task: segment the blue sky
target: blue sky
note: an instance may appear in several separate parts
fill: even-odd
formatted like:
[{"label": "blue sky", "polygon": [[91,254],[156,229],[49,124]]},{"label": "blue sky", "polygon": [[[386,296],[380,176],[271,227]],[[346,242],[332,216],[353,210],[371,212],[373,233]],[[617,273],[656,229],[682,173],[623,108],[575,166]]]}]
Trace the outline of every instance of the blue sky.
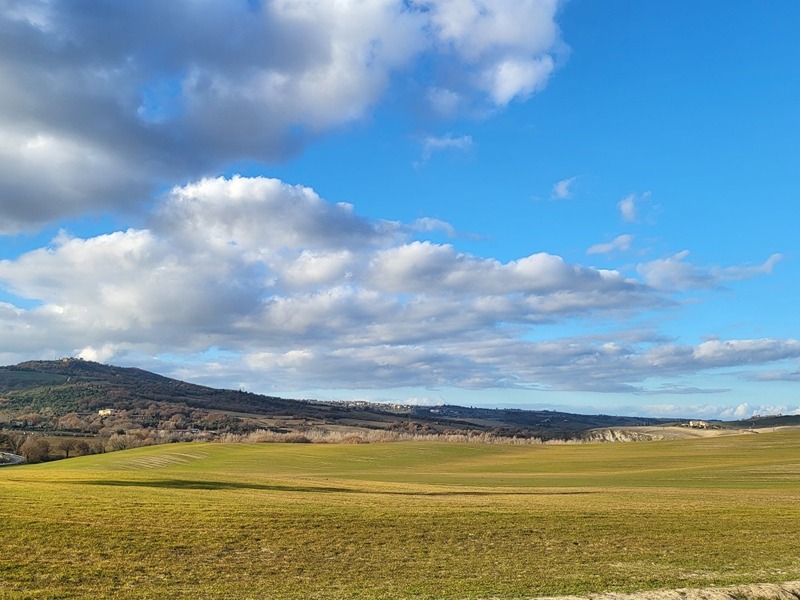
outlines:
[{"label": "blue sky", "polygon": [[137,2],[0,1],[0,363],[69,356],[143,368],[201,383],[293,397],[528,407],[665,416],[732,417],[800,411],[800,320],[796,318],[800,163],[800,6],[796,2],[577,0],[373,0],[333,3],[310,0]]}]

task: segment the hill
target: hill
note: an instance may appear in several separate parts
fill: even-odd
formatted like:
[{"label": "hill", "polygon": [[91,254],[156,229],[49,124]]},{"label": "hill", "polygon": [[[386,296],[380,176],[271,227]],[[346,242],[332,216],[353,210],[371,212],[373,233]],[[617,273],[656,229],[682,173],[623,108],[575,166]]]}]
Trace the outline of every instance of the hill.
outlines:
[{"label": "hill", "polygon": [[[9,441],[8,432],[38,432],[53,435],[84,436],[85,445],[95,442],[96,451],[175,441],[216,438],[222,435],[244,436],[260,430],[288,437],[287,441],[308,441],[310,434],[335,434],[357,440],[379,432],[407,435],[486,436],[509,439],[619,441],[681,437],[687,429],[665,431],[665,425],[688,424],[684,421],[608,415],[585,415],[554,411],[476,408],[449,405],[426,407],[360,402],[327,402],[281,398],[241,391],[218,389],[181,381],[136,368],[127,368],[71,358],[52,361],[30,361],[0,368],[0,431],[6,430],[6,440],[0,439],[0,449],[18,450],[23,440]],[[800,422],[800,416],[751,419],[743,422],[706,424],[712,429],[746,429],[775,427]],[[65,446],[60,453],[68,457],[71,450]],[[87,453],[84,444],[78,452]]]},{"label": "hill", "polygon": [[475,408],[455,406],[418,407],[359,402],[325,402],[279,398],[241,391],[217,389],[176,380],[136,368],[126,368],[69,358],[55,361],[30,361],[0,368],[0,417],[36,429],[60,429],[59,420],[69,415],[86,418],[95,416],[100,409],[122,414],[137,427],[159,427],[165,417],[186,428],[242,433],[265,427],[284,432],[313,428],[349,430],[356,429],[400,431],[427,434],[490,434],[499,436],[550,439],[574,438],[591,429],[662,424],[666,420],[602,415],[580,415],[562,412]]}]

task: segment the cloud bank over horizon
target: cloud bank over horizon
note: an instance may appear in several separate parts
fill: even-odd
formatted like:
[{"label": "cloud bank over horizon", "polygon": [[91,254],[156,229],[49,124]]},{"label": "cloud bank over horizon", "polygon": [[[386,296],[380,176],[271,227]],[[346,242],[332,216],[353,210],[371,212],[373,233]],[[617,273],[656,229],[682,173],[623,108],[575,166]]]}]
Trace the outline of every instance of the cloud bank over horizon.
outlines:
[{"label": "cloud bank over horizon", "polygon": [[[56,356],[73,354],[102,362],[124,359],[128,355],[199,355],[214,347],[239,360],[239,376],[248,371],[282,389],[334,388],[371,389],[406,387],[483,389],[498,388],[640,394],[717,392],[721,390],[655,385],[652,380],[677,379],[707,370],[738,369],[800,358],[800,342],[792,339],[714,340],[692,345],[675,345],[653,331],[629,329],[628,322],[649,311],[675,309],[681,301],[668,290],[714,286],[722,273],[741,278],[759,275],[767,268],[691,268],[692,275],[678,286],[650,285],[645,262],[643,281],[616,271],[571,264],[554,254],[538,253],[505,262],[457,251],[452,245],[424,240],[415,225],[361,218],[352,205],[328,202],[310,189],[265,177],[208,178],[172,189],[153,212],[148,229],[130,229],[83,239],[62,233],[48,246],[0,263],[0,282],[15,294],[38,304],[29,308],[0,304],[0,328],[16,339],[15,350],[4,357],[23,359],[44,349]],[[570,322],[610,325],[614,332],[603,336],[553,337],[540,342],[528,338],[540,328]]]}]

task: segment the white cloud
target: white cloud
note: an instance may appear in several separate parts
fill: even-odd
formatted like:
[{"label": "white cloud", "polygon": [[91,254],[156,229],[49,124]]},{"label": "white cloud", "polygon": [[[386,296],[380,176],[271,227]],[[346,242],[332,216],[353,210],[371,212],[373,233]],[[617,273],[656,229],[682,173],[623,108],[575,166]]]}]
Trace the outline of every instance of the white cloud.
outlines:
[{"label": "white cloud", "polygon": [[636,197],[634,194],[630,194],[622,199],[618,204],[621,215],[624,221],[629,222],[635,222],[637,218],[636,202]]},{"label": "white cloud", "polygon": [[772,273],[774,266],[784,258],[781,254],[775,253],[770,256],[765,262],[759,265],[746,265],[712,269],[712,275],[719,281],[735,281],[747,279],[755,276]]},{"label": "white cloud", "polygon": [[497,106],[504,106],[517,97],[526,98],[546,85],[547,81],[555,66],[552,58],[548,56],[540,59],[508,59],[493,65],[485,70],[482,77],[482,86],[490,95]]},{"label": "white cloud", "polygon": [[766,405],[752,406],[747,403],[743,403],[735,407],[731,407],[721,413],[724,418],[747,419],[753,417],[783,415],[795,415],[800,414],[800,407],[793,408],[786,405]]},{"label": "white cloud", "polygon": [[693,358],[706,367],[728,366],[732,360],[738,364],[758,364],[800,356],[800,342],[789,340],[779,343],[770,339],[750,339],[748,340],[713,340],[701,343],[693,351]]},{"label": "white cloud", "polygon": [[540,253],[505,263],[456,252],[452,246],[435,244],[428,242],[413,242],[378,252],[371,261],[369,274],[371,285],[378,289],[394,291],[421,291],[434,289],[441,293],[500,295],[522,293],[541,295],[604,291],[610,293],[617,291],[635,296],[640,289],[638,283],[614,271],[598,270],[569,264],[560,257],[544,253]]},{"label": "white cloud", "polygon": [[[473,107],[500,107],[515,99],[523,99],[545,85],[561,47],[556,19],[558,0],[372,0],[360,2],[330,2],[323,0],[267,0],[259,3],[237,2],[204,3],[201,10],[194,0],[140,1],[129,3],[0,0],[0,130],[0,233],[31,227],[68,215],[139,204],[170,182],[191,180],[242,159],[273,161],[293,154],[316,135],[365,117],[379,103],[392,81],[424,92],[440,115],[454,116]],[[426,151],[469,148],[466,136],[430,140]],[[421,61],[436,68],[418,68]]]},{"label": "white cloud", "polygon": [[699,405],[690,405],[662,404],[644,405],[631,410],[637,410],[652,416],[684,418],[691,416],[706,419],[739,420],[761,415],[762,416],[780,414],[786,415],[791,414],[800,414],[800,407],[793,408],[787,405],[776,405],[752,406],[747,402],[731,405],[709,404]]},{"label": "white cloud", "polygon": [[[449,237],[457,237],[459,234],[451,224],[441,220],[428,217],[423,217],[415,220],[411,225],[410,230],[418,232],[432,232],[439,231],[444,233]],[[466,236],[470,238],[475,236]]]},{"label": "white cloud", "polygon": [[427,161],[436,152],[446,150],[469,151],[473,146],[473,141],[472,137],[468,135],[460,136],[455,136],[451,134],[447,134],[443,136],[426,136],[422,141],[423,148],[422,153],[422,157],[423,161]]},{"label": "white cloud", "polygon": [[751,378],[756,381],[777,381],[800,382],[800,370],[795,370],[791,371],[787,370],[765,370],[752,374]]},{"label": "white cloud", "polygon": [[689,254],[689,250],[685,250],[664,259],[660,259],[641,264],[636,269],[648,284],[660,289],[675,289],[682,290],[697,287],[707,287],[708,277],[704,271],[683,261]]},{"label": "white cloud", "polygon": [[415,3],[427,7],[432,28],[439,43],[463,64],[472,65],[475,69],[471,83],[486,92],[497,106],[503,106],[518,98],[525,98],[545,85],[555,66],[554,56],[565,51],[560,46],[559,31],[554,19],[560,4],[557,0],[428,0]]},{"label": "white cloud", "polygon": [[105,363],[118,353],[118,348],[111,344],[105,344],[100,347],[96,347],[88,346],[77,352],[79,358],[90,361]]},{"label": "white cloud", "polygon": [[456,115],[463,105],[465,100],[462,95],[452,90],[433,87],[427,93],[428,102],[435,113],[446,118],[450,118]]},{"label": "white cloud", "polygon": [[3,124],[0,109],[0,126],[4,134],[0,138],[0,235],[19,229],[21,223],[42,222],[50,219],[67,207],[74,212],[95,209],[112,197],[120,208],[133,204],[149,192],[150,184],[147,177],[129,166],[120,154],[108,151],[94,140],[81,139],[79,135],[67,133],[46,134],[25,132],[16,124]]},{"label": "white cloud", "polygon": [[586,253],[590,255],[597,254],[610,254],[616,252],[623,252],[628,250],[633,240],[633,236],[628,234],[618,235],[612,242],[596,244],[587,249]]},{"label": "white cloud", "polygon": [[639,221],[640,204],[651,197],[651,192],[646,192],[640,195],[634,194],[629,194],[619,201],[618,208],[623,221],[634,223]]},{"label": "white cloud", "polygon": [[234,176],[230,178],[203,179],[195,183],[173,188],[158,212],[153,226],[156,230],[172,237],[179,237],[184,244],[214,245],[216,252],[237,252],[237,247],[244,250],[247,256],[257,256],[284,248],[319,249],[340,249],[365,245],[383,245],[400,235],[400,224],[386,221],[371,221],[355,215],[352,205],[345,203],[332,204],[320,198],[314,190],[304,186],[287,184],[279,180],[261,177],[251,178]]},{"label": "white cloud", "polygon": [[294,261],[288,263],[282,273],[282,280],[288,288],[314,288],[327,285],[333,285],[338,282],[346,282],[352,275],[350,269],[356,267],[356,258],[352,252],[347,250],[332,252],[312,252],[305,249]]},{"label": "white cloud", "polygon": [[779,254],[773,254],[761,265],[749,266],[717,267],[699,267],[685,261],[689,254],[687,249],[666,258],[654,260],[638,265],[637,270],[647,284],[662,290],[686,290],[694,288],[710,288],[717,287],[728,281],[738,281],[748,279],[759,275],[771,273],[774,267],[783,257]]},{"label": "white cloud", "polygon": [[431,13],[431,23],[437,30],[439,39],[450,44],[469,61],[476,61],[486,56],[495,55],[508,48],[531,54],[545,53],[558,42],[558,30],[552,19],[560,4],[554,0],[433,0],[418,3],[427,6]]},{"label": "white cloud", "polygon": [[748,403],[743,403],[722,411],[721,416],[724,418],[737,419],[741,419],[748,418],[753,415],[753,411]]},{"label": "white cloud", "polygon": [[171,190],[153,217],[151,229],[130,230],[84,239],[60,235],[51,246],[0,263],[0,280],[17,295],[41,301],[42,307],[7,315],[12,322],[35,323],[76,342],[66,350],[105,347],[109,337],[126,348],[146,340],[153,346],[197,348],[196,344],[224,344],[240,336],[240,342],[266,334],[285,344],[293,336],[385,340],[396,343],[458,333],[472,327],[490,327],[499,320],[526,322],[550,318],[555,314],[579,314],[621,306],[645,306],[654,302],[641,286],[617,273],[570,265],[557,256],[539,254],[506,263],[458,253],[452,246],[405,240],[411,232],[433,228],[448,229],[448,224],[437,221],[409,226],[360,218],[350,205],[327,203],[310,189],[270,179],[234,177],[230,179],[206,179]]},{"label": "white cloud", "polygon": [[411,406],[433,407],[445,405],[445,402],[443,398],[439,396],[431,398],[432,397],[410,397],[404,400],[402,403]]},{"label": "white cloud", "polygon": [[551,199],[560,200],[568,199],[572,197],[572,186],[578,178],[576,177],[570,177],[572,178],[563,179],[557,182],[553,187]]},{"label": "white cloud", "polygon": [[[282,389],[309,389],[415,387],[510,388],[651,394],[702,393],[719,391],[685,383],[680,379],[708,371],[735,368],[752,380],[770,364],[800,358],[800,342],[791,339],[714,340],[695,345],[680,345],[648,332],[619,332],[602,337],[548,337],[543,325],[585,318],[611,327],[674,302],[667,293],[618,272],[572,264],[558,256],[540,253],[505,262],[458,251],[453,245],[411,240],[421,227],[366,219],[350,205],[329,203],[310,189],[267,178],[203,179],[172,190],[163,199],[147,229],[131,229],[84,239],[61,234],[48,246],[0,263],[0,285],[24,300],[27,307],[0,303],[0,330],[17,357],[75,355],[107,361],[128,355],[184,355],[214,366],[206,353],[218,348],[239,365],[232,371],[236,381],[268,381]],[[656,281],[706,286],[713,278],[742,277],[770,270],[776,258],[757,266],[705,270],[705,276],[656,277]]]}]

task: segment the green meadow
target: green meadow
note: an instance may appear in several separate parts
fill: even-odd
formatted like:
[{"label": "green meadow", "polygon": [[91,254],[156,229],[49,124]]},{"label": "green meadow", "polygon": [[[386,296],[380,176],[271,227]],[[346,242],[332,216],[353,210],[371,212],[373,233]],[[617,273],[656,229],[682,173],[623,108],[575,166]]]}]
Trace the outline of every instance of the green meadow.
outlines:
[{"label": "green meadow", "polygon": [[392,443],[361,445],[289,444],[173,444],[77,458],[46,464],[0,468],[0,598],[511,598],[778,581],[800,579],[800,431],[780,432],[668,442],[523,446],[433,443]]}]

